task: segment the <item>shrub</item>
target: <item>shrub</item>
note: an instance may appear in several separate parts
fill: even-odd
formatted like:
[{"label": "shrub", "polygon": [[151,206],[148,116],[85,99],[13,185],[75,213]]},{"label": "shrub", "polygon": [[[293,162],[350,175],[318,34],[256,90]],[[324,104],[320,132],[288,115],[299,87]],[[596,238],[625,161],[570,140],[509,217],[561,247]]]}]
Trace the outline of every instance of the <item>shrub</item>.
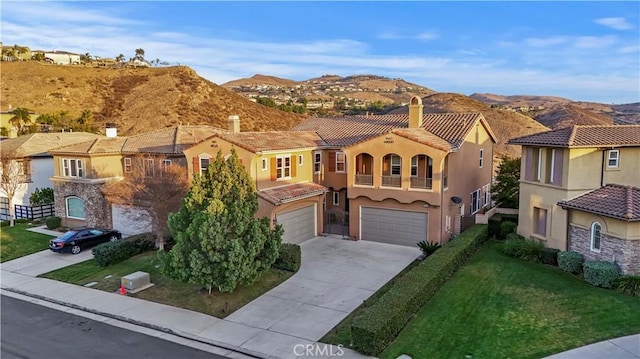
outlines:
[{"label": "shrub", "polygon": [[296,272],[299,270],[301,263],[301,249],[299,245],[290,243],[281,243],[279,250],[279,255],[272,267],[292,272]]},{"label": "shrub", "polygon": [[557,254],[557,260],[559,268],[567,272],[578,274],[582,272],[582,267],[584,260],[584,258],[582,254],[572,251],[562,251]]},{"label": "shrub", "polygon": [[507,235],[516,232],[517,224],[513,222],[509,221],[504,221],[500,223],[499,235],[499,239],[503,240],[506,239]]},{"label": "shrub", "polygon": [[151,249],[154,248],[154,242],[153,238],[150,234],[146,233],[116,241],[104,243],[97,246],[92,249],[92,253],[98,266],[106,266],[114,264]]},{"label": "shrub", "polygon": [[541,263],[540,253],[545,247],[541,243],[531,240],[527,240],[523,237],[518,235],[514,236],[510,235],[508,240],[504,243],[503,252],[507,255],[512,257],[534,262]]},{"label": "shrub", "polygon": [[433,254],[434,252],[440,248],[441,248],[441,245],[435,242],[430,242],[422,241],[417,243],[417,245],[421,250],[424,256],[424,258],[426,258]]},{"label": "shrub", "polygon": [[477,250],[487,238],[487,225],[475,225],[445,245],[427,259],[421,262],[395,281],[386,293],[381,296],[378,300],[355,317],[351,326],[351,338],[355,349],[362,353],[369,355],[377,355],[382,352],[406,324],[415,314],[441,287]]},{"label": "shrub", "polygon": [[619,291],[626,294],[634,296],[640,296],[640,275],[630,276],[624,276],[620,277],[614,281],[614,288]]},{"label": "shrub", "polygon": [[62,224],[62,220],[61,218],[56,216],[54,216],[46,218],[45,223],[48,229],[52,230],[55,229],[60,228]]},{"label": "shrub", "polygon": [[554,248],[550,248],[544,247],[539,253],[540,262],[544,264],[556,266],[558,266],[558,254],[560,250]]},{"label": "shrub", "polygon": [[493,239],[497,239],[499,237],[500,229],[500,225],[502,222],[502,215],[500,214],[494,214],[493,216],[488,219],[488,237]]},{"label": "shrub", "polygon": [[586,261],[583,266],[584,270],[584,280],[589,283],[595,286],[607,288],[612,288],[615,280],[620,276],[618,268],[616,264],[612,262],[600,261]]},{"label": "shrub", "polygon": [[30,203],[32,206],[39,205],[49,204],[54,202],[54,193],[53,188],[43,187],[45,188],[36,188],[30,197]]}]

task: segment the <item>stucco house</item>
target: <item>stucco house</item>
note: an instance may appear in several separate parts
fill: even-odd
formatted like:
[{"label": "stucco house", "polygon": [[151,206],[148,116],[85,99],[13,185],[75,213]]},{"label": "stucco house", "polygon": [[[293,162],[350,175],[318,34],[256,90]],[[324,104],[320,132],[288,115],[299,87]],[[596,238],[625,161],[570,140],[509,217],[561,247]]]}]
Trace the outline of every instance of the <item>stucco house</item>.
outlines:
[{"label": "stucco house", "polygon": [[[507,143],[522,146],[522,155],[518,233],[524,237],[538,240],[553,248],[578,251],[587,257],[617,262],[623,270],[629,268],[629,260],[640,261],[640,236],[633,218],[636,189],[640,186],[640,125],[613,125],[609,126],[576,126],[548,131],[512,139]],[[629,198],[622,196],[622,191],[632,197],[625,201],[606,202],[613,197]],[[585,244],[585,238],[597,240],[597,245]],[[627,220],[619,217],[618,212],[632,216]],[[616,238],[625,241],[623,245],[608,238]],[[590,203],[590,211],[580,203]],[[589,235],[585,237],[584,229],[589,230]],[[632,206],[625,211],[624,206]]]},{"label": "stucco house", "polygon": [[[57,147],[84,142],[102,137],[100,135],[82,132],[75,132],[73,133],[38,133],[7,139],[0,141],[0,151],[5,156],[10,155],[22,168],[22,173],[26,175],[25,179],[27,180],[24,185],[20,187],[13,200],[15,205],[28,205],[31,194],[38,188],[50,188],[54,186],[50,179],[54,174],[54,160],[52,155],[48,151]],[[8,219],[9,205],[9,200],[6,193],[0,191],[0,219],[4,220]]]}]

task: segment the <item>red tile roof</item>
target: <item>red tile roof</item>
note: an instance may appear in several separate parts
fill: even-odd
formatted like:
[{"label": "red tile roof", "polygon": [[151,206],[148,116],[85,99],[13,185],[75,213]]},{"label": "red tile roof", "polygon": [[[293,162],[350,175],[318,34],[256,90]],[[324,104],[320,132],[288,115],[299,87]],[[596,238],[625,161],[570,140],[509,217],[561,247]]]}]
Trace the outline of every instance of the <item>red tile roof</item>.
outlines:
[{"label": "red tile roof", "polygon": [[4,140],[0,141],[0,150],[5,153],[14,152],[18,156],[30,157],[43,156],[49,156],[48,152],[53,149],[63,146],[71,146],[83,143],[91,143],[91,140],[102,137],[100,135],[83,132],[65,132],[63,133],[37,133]]},{"label": "red tile roof", "polygon": [[320,195],[327,192],[327,188],[318,184],[309,182],[311,183],[301,183],[293,184],[281,187],[266,189],[258,191],[258,196],[263,199],[275,205],[296,201],[297,200]]},{"label": "red tile roof", "polygon": [[621,147],[625,146],[632,147],[636,147],[640,146],[640,125],[609,125],[605,126],[587,125],[575,125],[572,127],[563,128],[520,137],[509,140],[507,144],[518,145],[545,146],[554,147]]},{"label": "red tile roof", "polygon": [[558,205],[565,209],[573,209],[601,215],[626,221],[640,221],[640,188],[636,187],[613,184],[609,184],[605,186],[569,200],[559,202]]},{"label": "red tile roof", "polygon": [[247,150],[254,153],[263,151],[290,150],[305,148],[316,148],[326,146],[326,143],[317,133],[308,131],[275,131],[271,132],[242,132],[234,134],[228,133],[219,133],[218,137]]},{"label": "red tile roof", "polygon": [[395,129],[391,132],[399,136],[409,139],[418,143],[426,145],[449,153],[452,149],[452,145],[448,142],[437,136],[421,128],[406,128],[404,129]]},{"label": "red tile roof", "polygon": [[[368,139],[391,131],[395,129],[408,129],[409,114],[392,114],[390,115],[367,115],[332,117],[320,118],[322,117],[309,118],[292,129],[296,131],[315,131],[326,141],[328,145],[337,147],[350,146]],[[452,149],[458,149],[477,121],[485,121],[483,115],[479,113],[433,113],[423,115],[423,129],[449,143]],[[486,122],[484,123],[494,140],[496,139]]]}]

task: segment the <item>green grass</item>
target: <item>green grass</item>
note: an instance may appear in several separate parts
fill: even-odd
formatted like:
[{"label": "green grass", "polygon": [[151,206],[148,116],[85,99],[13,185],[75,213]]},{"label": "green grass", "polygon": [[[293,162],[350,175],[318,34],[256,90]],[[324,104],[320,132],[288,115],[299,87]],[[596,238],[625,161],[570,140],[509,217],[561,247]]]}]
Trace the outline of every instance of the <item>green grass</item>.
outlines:
[{"label": "green grass", "polygon": [[14,227],[4,226],[0,228],[0,262],[8,261],[20,257],[47,249],[49,245],[49,242],[53,237],[46,235],[25,230],[30,227],[26,224],[16,224]]},{"label": "green grass", "polygon": [[502,243],[492,242],[486,245],[462,268],[445,285],[417,314],[380,358],[395,358],[404,353],[416,358],[462,358],[469,353],[474,358],[539,358],[595,342],[626,335],[640,333],[640,299],[605,289],[593,287],[580,279],[551,266],[536,264],[504,256],[500,251]]},{"label": "green grass", "polygon": [[150,274],[151,281],[156,285],[130,296],[142,299],[187,309],[221,318],[223,318],[282,282],[289,278],[294,273],[273,269],[265,272],[259,280],[252,286],[241,286],[231,293],[221,293],[213,290],[210,295],[198,285],[180,282],[164,276],[160,272],[156,251],[150,251],[131,258],[122,262],[106,267],[98,267],[93,259],[41,275],[43,277],[75,284],[82,285],[92,282],[97,282],[96,289],[112,292],[119,291],[121,277],[137,271],[143,271]]}]

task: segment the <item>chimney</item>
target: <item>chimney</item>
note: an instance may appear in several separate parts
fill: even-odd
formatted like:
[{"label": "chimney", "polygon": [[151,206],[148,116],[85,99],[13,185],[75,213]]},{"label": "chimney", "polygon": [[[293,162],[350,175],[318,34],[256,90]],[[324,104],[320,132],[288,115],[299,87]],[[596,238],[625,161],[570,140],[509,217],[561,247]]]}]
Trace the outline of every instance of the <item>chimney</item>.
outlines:
[{"label": "chimney", "polygon": [[106,123],[105,133],[107,138],[113,138],[117,137],[117,128],[115,123]]},{"label": "chimney", "polygon": [[422,127],[423,121],[423,107],[421,97],[415,96],[411,98],[409,106],[409,128],[418,128]]},{"label": "chimney", "polygon": [[232,115],[228,117],[228,129],[231,134],[236,134],[240,132],[240,120],[238,115]]}]

